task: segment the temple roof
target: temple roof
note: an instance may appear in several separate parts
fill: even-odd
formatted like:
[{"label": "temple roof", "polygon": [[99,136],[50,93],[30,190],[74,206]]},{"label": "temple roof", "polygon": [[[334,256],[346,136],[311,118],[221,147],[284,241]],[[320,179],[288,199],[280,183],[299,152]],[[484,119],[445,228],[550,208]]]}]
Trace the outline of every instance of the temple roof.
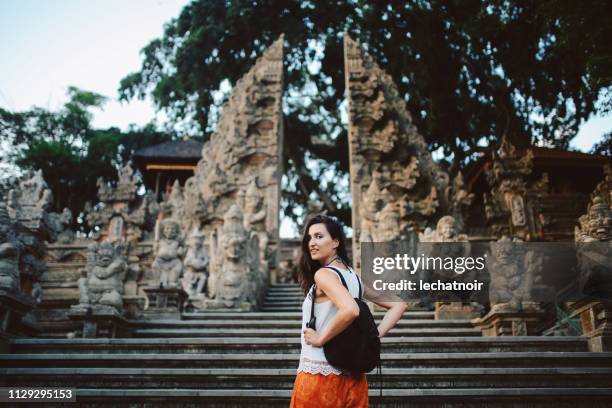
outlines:
[{"label": "temple roof", "polygon": [[139,162],[162,161],[197,162],[201,157],[203,142],[191,139],[179,140],[165,142],[160,144],[139,149],[134,153],[133,158]]}]

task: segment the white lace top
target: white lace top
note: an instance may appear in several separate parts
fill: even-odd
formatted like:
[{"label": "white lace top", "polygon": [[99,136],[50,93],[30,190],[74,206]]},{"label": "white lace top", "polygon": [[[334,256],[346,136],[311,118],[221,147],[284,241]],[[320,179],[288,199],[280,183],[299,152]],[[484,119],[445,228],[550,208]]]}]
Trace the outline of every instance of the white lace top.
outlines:
[{"label": "white lace top", "polygon": [[[322,347],[314,347],[305,343],[303,332],[310,318],[311,310],[313,285],[310,290],[303,303],[302,308],[301,351],[299,365],[297,371],[303,371],[312,374],[321,374],[326,376],[332,374],[339,375],[343,372],[331,366],[327,361]],[[337,313],[337,308],[330,299],[321,303],[315,302],[316,331],[321,334],[329,325]],[[343,276],[349,288],[351,295],[356,298],[359,294],[359,289],[358,276],[351,269],[345,270],[337,268]],[[336,273],[332,271],[336,277],[340,280]]]}]

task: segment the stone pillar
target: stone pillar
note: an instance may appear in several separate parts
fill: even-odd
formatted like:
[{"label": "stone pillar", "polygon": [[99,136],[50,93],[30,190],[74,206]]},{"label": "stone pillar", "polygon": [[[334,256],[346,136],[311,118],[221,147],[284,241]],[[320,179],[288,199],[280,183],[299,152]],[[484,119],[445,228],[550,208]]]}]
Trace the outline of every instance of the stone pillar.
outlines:
[{"label": "stone pillar", "polygon": [[350,162],[350,174],[352,197],[353,261],[356,270],[361,271],[360,242],[372,242],[382,237],[387,241],[398,239],[416,241],[416,234],[427,226],[433,226],[437,218],[443,213],[439,200],[448,186],[449,177],[434,162],[423,138],[418,132],[393,81],[355,41],[345,34],[344,49],[345,77],[348,101],[349,125],[348,131]]},{"label": "stone pillar", "polygon": [[[255,277],[254,293],[248,298],[257,299],[261,297],[266,286],[277,269],[278,255],[280,183],[283,172],[283,146],[284,140],[282,115],[283,66],[283,36],[269,47],[255,64],[235,85],[227,103],[223,106],[217,129],[203,146],[202,157],[194,172],[194,176],[187,180],[183,193],[185,221],[183,225],[186,232],[198,227],[205,236],[206,251],[210,256],[210,280],[225,273],[217,268],[222,267],[223,261],[216,250],[224,228],[224,217],[233,205],[238,206],[243,216],[244,227],[248,236],[256,235],[259,243],[258,268],[260,276]],[[209,300],[215,296],[214,288],[209,294]]]},{"label": "stone pillar", "polygon": [[9,308],[13,317],[13,326],[17,325],[17,314],[23,317],[20,321],[20,332],[33,334],[39,331],[34,314],[30,310],[42,302],[42,289],[41,282],[46,270],[45,260],[47,249],[47,241],[53,241],[56,237],[50,221],[48,211],[53,201],[51,192],[42,176],[42,171],[26,173],[19,182],[18,188],[9,191],[7,207],[8,212],[19,250],[18,259],[18,269],[12,271],[11,275],[16,279],[14,286],[5,293],[3,308],[6,312]]}]

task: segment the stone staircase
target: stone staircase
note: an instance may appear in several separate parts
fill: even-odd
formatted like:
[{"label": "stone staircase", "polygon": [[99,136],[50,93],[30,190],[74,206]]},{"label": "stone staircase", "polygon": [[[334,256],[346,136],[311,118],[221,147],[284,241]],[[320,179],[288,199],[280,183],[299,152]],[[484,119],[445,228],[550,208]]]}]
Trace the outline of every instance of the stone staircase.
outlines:
[{"label": "stone staircase", "polygon": [[[9,354],[0,355],[0,386],[71,387],[77,389],[77,401],[87,406],[152,406],[261,407],[288,407],[298,362],[301,295],[296,285],[275,285],[270,288],[263,311],[254,313],[232,312],[185,313],[182,320],[133,321],[134,337],[111,339],[12,339]],[[408,311],[395,329],[383,341],[384,397],[381,405],[378,396],[378,377],[373,373],[368,375],[372,406],[399,407],[573,407],[612,407],[612,353],[592,353],[587,351],[586,341],[578,337],[481,337],[467,321],[434,320],[430,311]],[[377,319],[382,318],[382,312],[374,312]]]}]

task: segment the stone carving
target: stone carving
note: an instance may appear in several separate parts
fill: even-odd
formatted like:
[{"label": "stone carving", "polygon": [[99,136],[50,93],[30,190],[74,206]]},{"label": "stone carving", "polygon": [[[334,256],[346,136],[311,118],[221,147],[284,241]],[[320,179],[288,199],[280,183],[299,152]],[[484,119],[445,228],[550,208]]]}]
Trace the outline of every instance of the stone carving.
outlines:
[{"label": "stone carving", "polygon": [[612,256],[612,168],[608,166],[605,170],[606,175],[604,180],[598,184],[591,196],[591,201],[587,208],[587,213],[579,218],[580,227],[575,227],[575,239],[577,243],[578,257],[579,281],[581,292],[586,295],[608,300],[612,299],[612,268],[609,261]]},{"label": "stone carving", "polygon": [[459,222],[452,216],[443,216],[438,222],[435,230],[428,228],[422,233],[419,234],[420,242],[468,242],[468,238],[466,234],[461,234]]},{"label": "stone carving", "polygon": [[9,191],[7,209],[10,217],[16,228],[16,235],[20,246],[19,271],[23,294],[30,296],[34,295],[32,290],[41,279],[47,268],[45,261],[47,246],[47,241],[52,241],[56,238],[55,233],[50,224],[48,210],[52,204],[52,194],[42,176],[42,171],[28,171],[19,181],[17,187]]},{"label": "stone carving", "polygon": [[98,197],[101,202],[94,206],[88,202],[85,206],[85,218],[88,224],[95,232],[94,239],[101,240],[120,241],[124,240],[131,244],[148,237],[154,226],[154,221],[157,216],[159,208],[154,198],[149,194],[142,197],[137,196],[137,178],[131,167],[131,162],[118,171],[118,181],[114,185],[103,181],[103,179],[98,179]]},{"label": "stone carving", "polygon": [[116,185],[114,186],[108,184],[101,178],[97,179],[98,191],[98,198],[103,202],[128,202],[135,199],[137,190],[137,178],[131,166],[131,161],[127,165],[118,170],[118,180]]},{"label": "stone carving", "polygon": [[221,268],[217,269],[215,274],[211,274],[210,282],[214,289],[214,295],[215,299],[206,301],[204,307],[209,309],[228,308],[237,308],[243,310],[250,310],[257,304],[259,294],[257,289],[259,273],[259,247],[257,235],[248,236],[243,224],[243,215],[238,205],[233,205],[225,215],[221,239],[221,248],[223,255]]},{"label": "stone carving", "polygon": [[19,243],[15,235],[12,222],[9,217],[5,202],[0,199],[0,288],[12,292],[17,292],[20,290],[19,267]]},{"label": "stone carving", "polygon": [[575,227],[575,238],[576,242],[610,241],[612,238],[612,167],[608,166],[605,170],[606,175],[604,180],[597,186],[591,197],[591,201],[587,208],[587,213],[579,218],[580,227]]},{"label": "stone carving", "polygon": [[104,241],[100,243],[92,243],[88,248],[88,256],[86,272],[81,272],[81,278],[79,279],[80,301],[81,306],[89,305],[98,310],[114,310],[118,312],[123,312],[123,284],[128,268],[124,253],[124,249],[120,244],[114,245],[108,241]]},{"label": "stone carving", "polygon": [[[443,216],[438,222],[435,230],[428,228],[422,233],[419,234],[419,240],[421,243],[419,250],[431,257],[438,257],[443,259],[449,257],[456,259],[460,257],[464,258],[470,256],[471,250],[467,235],[460,233],[460,226],[458,221],[452,216]],[[473,271],[458,275],[454,272],[441,268],[424,271],[423,274],[429,280],[434,281],[439,280],[451,282],[457,280],[461,280],[465,282],[470,282],[476,278],[477,273]],[[423,298],[422,302],[427,304],[431,301],[430,297],[440,300],[457,302],[466,301],[471,301],[473,306],[478,294],[475,292],[469,293],[465,293],[445,291],[436,291]],[[434,245],[442,243],[461,243],[461,245]],[[458,305],[450,304],[454,307],[458,307]],[[466,305],[463,311],[467,312]],[[431,242],[433,245],[426,244]]]},{"label": "stone carving", "polygon": [[159,286],[165,288],[176,288],[183,271],[183,265],[182,258],[184,255],[184,249],[182,245],[182,240],[180,226],[174,219],[163,219],[159,225],[159,230],[160,238],[155,242],[154,249],[156,256],[151,267],[154,276],[159,278]]},{"label": "stone carving", "polygon": [[[262,263],[260,267],[261,272],[270,270],[270,261],[274,261],[274,254],[268,246],[269,239],[269,235],[266,230],[265,221],[266,214],[263,196],[261,189],[257,186],[257,177],[248,186],[244,199],[244,226],[246,230],[250,231],[250,234],[256,234],[259,240],[260,252],[260,259]],[[265,275],[262,279],[265,280]]]},{"label": "stone carving", "polygon": [[458,231],[466,231],[466,221],[469,208],[472,204],[474,199],[474,194],[467,191],[462,173],[458,172],[451,185],[444,179],[447,177],[446,173],[441,173],[442,179],[440,184],[445,185],[443,199],[444,207],[449,209],[449,214],[453,216],[457,224]]},{"label": "stone carving", "polygon": [[226,261],[214,251],[222,228],[224,216],[233,205],[238,205],[244,213],[242,229],[247,227],[250,241],[254,233],[259,241],[261,265],[257,266],[261,274],[257,281],[266,281],[276,272],[279,220],[280,177],[283,173],[282,162],[283,129],[282,124],[283,56],[283,38],[281,37],[260,57],[252,68],[235,85],[227,103],[223,106],[217,129],[203,147],[202,158],[194,171],[194,176],[186,181],[182,200],[186,222],[182,225],[187,232],[195,227],[200,228],[210,246],[210,279],[209,292],[212,297],[217,288],[211,286],[215,277],[223,275],[225,271],[218,270]]},{"label": "stone carving", "polygon": [[[353,243],[354,259],[360,260],[360,241],[383,235],[388,239],[400,239],[400,235],[410,228],[421,230],[432,223],[437,212],[443,211],[438,198],[448,186],[448,177],[433,160],[423,137],[418,133],[406,108],[405,103],[392,80],[355,41],[345,35],[344,44],[345,76],[349,107],[349,132],[353,228],[355,239]],[[376,214],[386,209],[385,219],[391,222],[391,207],[399,209],[399,218],[392,217],[399,224],[390,231],[376,232]]]},{"label": "stone carving", "polygon": [[8,200],[8,209],[10,217],[29,229],[33,230],[37,230],[49,227],[48,222],[48,211],[52,204],[53,199],[51,191],[48,187],[42,176],[42,170],[36,172],[30,171],[22,177],[19,183],[19,187],[9,191]]},{"label": "stone carving", "polygon": [[543,266],[543,259],[532,251],[526,250],[519,239],[513,239],[504,236],[496,242],[491,243],[491,254],[485,261],[490,274],[489,298],[492,312],[501,311],[519,311],[527,309],[537,309],[538,305],[533,299],[533,293],[537,286],[543,287],[540,280]]},{"label": "stone carving", "polygon": [[206,293],[209,271],[209,266],[210,262],[204,242],[205,236],[200,230],[196,228],[192,232],[188,238],[187,243],[187,250],[184,262],[185,272],[182,281],[182,287],[188,293],[190,298],[204,298]]},{"label": "stone carving", "polygon": [[[493,164],[486,172],[486,178],[491,190],[484,196],[486,218],[491,233],[495,236],[507,235],[530,241],[532,234],[528,224],[524,199],[531,187],[528,182],[528,178],[531,174],[533,166],[533,155],[532,150],[518,151],[507,139],[503,139],[500,148],[493,155]],[[541,181],[535,184],[535,188],[541,188]],[[511,223],[507,223],[510,217]]]},{"label": "stone carving", "polygon": [[57,237],[56,243],[61,244],[70,244],[74,242],[76,238],[74,231],[72,231],[71,226],[73,220],[73,216],[71,211],[68,207],[63,209],[62,213],[50,213],[49,216],[51,226],[55,233]]}]

